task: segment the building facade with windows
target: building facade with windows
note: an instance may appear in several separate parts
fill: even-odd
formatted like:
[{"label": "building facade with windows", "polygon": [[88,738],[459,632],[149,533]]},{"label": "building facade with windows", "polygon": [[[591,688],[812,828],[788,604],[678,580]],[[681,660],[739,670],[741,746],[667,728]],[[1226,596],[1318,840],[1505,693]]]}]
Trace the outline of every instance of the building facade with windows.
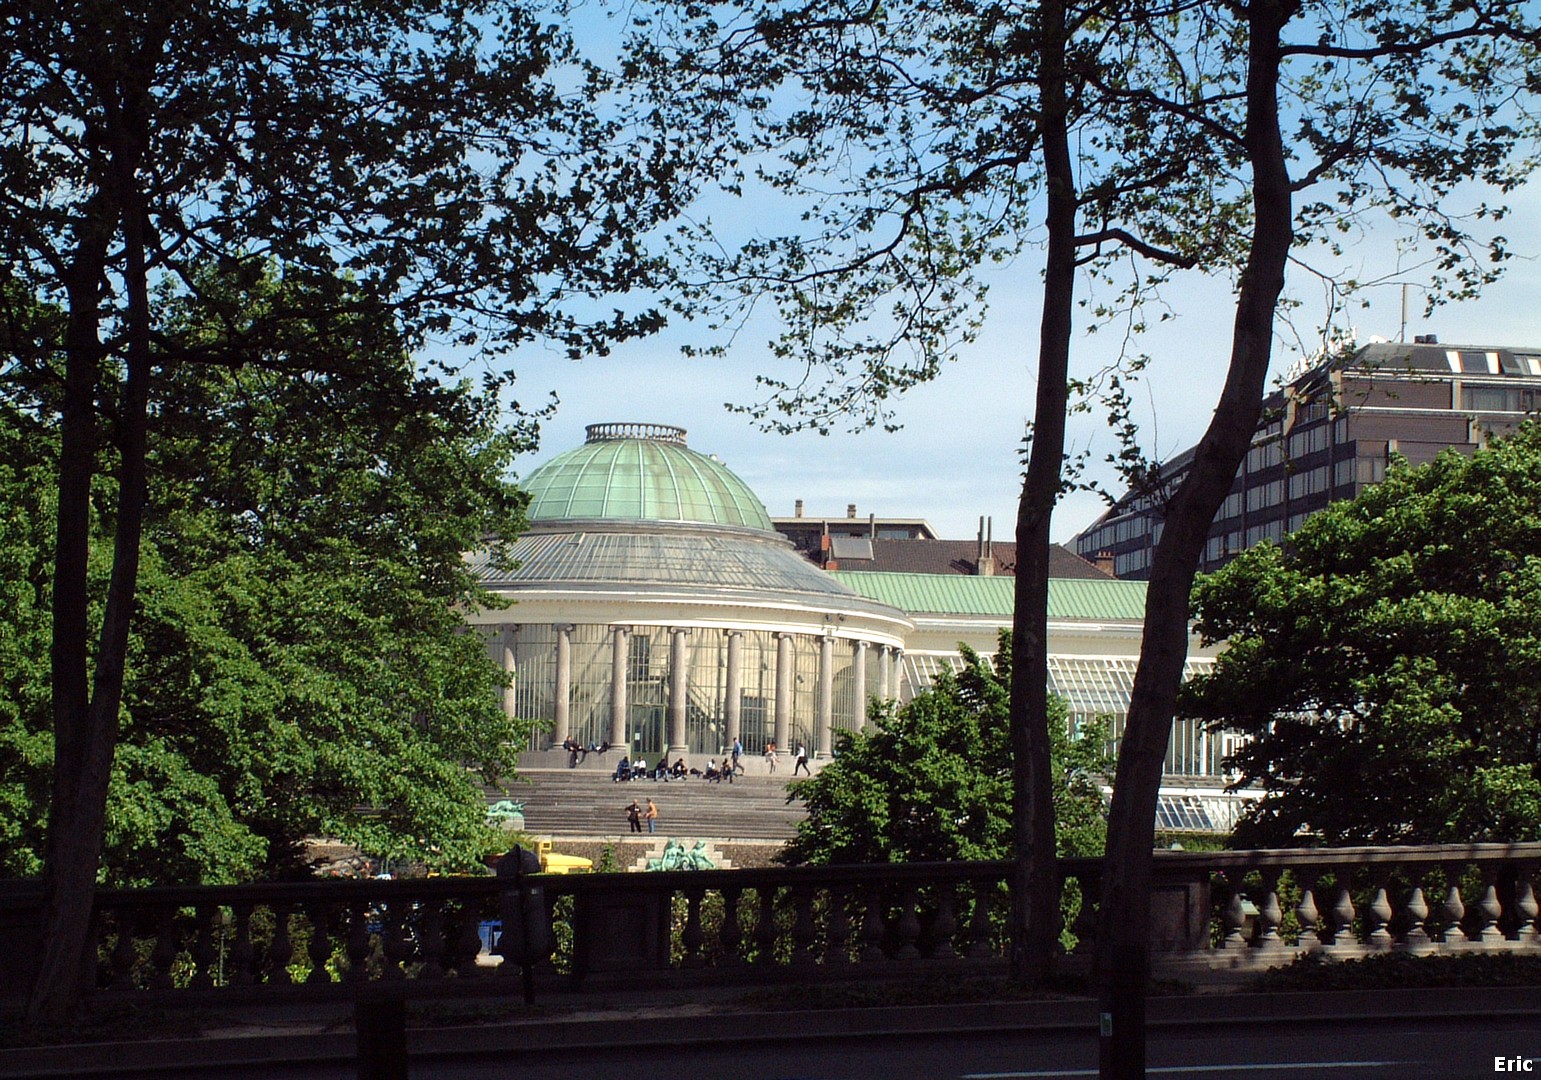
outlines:
[{"label": "building facade with windows", "polygon": [[[1444,345],[1423,337],[1412,343],[1371,343],[1349,357],[1321,363],[1305,371],[1269,397],[1252,446],[1212,526],[1200,569],[1209,572],[1264,539],[1281,541],[1335,499],[1350,499],[1381,478],[1394,454],[1420,466],[1447,448],[1470,452],[1541,409],[1541,350]],[[1192,448],[1165,465],[1152,489],[1128,493],[1071,543],[1083,559],[1110,558],[1116,577],[1142,580],[1148,577],[1154,549],[1160,538],[1165,500],[1192,464]]]},{"label": "building facade with windows", "polygon": [[[800,741],[818,758],[831,755],[838,730],[862,728],[872,699],[903,701],[930,684],[939,670],[961,665],[960,642],[991,657],[1001,628],[1011,623],[1014,581],[1007,575],[825,571],[776,528],[758,499],[723,463],[688,447],[684,429],[656,424],[592,424],[585,445],[556,456],[527,476],[529,530],[513,544],[512,560],[498,565],[486,552],[468,554],[484,584],[507,604],[469,616],[511,678],[503,708],[534,725],[531,750],[543,751],[573,738],[583,745],[610,743],[636,756],[718,756],[738,738],[752,755],[773,740],[783,754]],[[1073,724],[1106,715],[1119,736],[1137,663],[1144,610],[1144,585],[1109,578],[1089,568],[1088,576],[1051,582],[1051,689],[1068,700]],[[1172,785],[1162,796],[1168,817],[1226,828],[1236,801],[1220,794],[1222,736],[1179,729],[1168,764]],[[1195,642],[1190,667],[1212,663]]]}]

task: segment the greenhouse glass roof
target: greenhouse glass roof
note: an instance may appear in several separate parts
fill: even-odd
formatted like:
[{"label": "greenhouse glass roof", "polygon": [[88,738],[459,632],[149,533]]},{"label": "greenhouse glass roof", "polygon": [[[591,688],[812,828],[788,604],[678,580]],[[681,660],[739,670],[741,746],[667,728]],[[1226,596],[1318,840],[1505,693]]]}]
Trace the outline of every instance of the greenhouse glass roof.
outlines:
[{"label": "greenhouse glass roof", "polygon": [[554,458],[534,470],[521,484],[531,497],[528,515],[532,522],[590,519],[665,521],[739,526],[770,531],[773,526],[763,505],[745,483],[718,460],[687,448],[684,429],[665,425],[634,423],[590,424],[586,444]]},{"label": "greenhouse glass roof", "polygon": [[[831,576],[861,595],[915,614],[930,614],[998,616],[1010,621],[1014,607],[1014,577],[872,572],[835,572]],[[1055,578],[1050,580],[1049,617],[1053,619],[1076,619],[1139,622],[1144,618],[1146,582],[1136,581]]]}]

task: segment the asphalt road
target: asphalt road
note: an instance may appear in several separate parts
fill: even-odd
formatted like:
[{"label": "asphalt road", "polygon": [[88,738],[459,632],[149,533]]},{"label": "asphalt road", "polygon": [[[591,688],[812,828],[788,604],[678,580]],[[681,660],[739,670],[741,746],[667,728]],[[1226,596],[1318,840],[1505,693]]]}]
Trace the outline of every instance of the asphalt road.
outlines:
[{"label": "asphalt road", "polygon": [[[524,1057],[511,1049],[457,1057],[415,1058],[408,1063],[411,1080],[812,1080],[1036,1080],[1096,1076],[1096,1040],[1090,1033],[1057,1031],[993,1032],[801,1038],[792,1033],[728,1043],[630,1049],[614,1045]],[[1147,1075],[1164,1080],[1455,1080],[1512,1076],[1541,1076],[1541,1036],[1534,1019],[1416,1018],[1410,1019],[1223,1024],[1165,1026],[1151,1032]],[[225,1065],[218,1070],[220,1080],[257,1077],[314,1080],[358,1077],[355,1063]],[[121,1080],[153,1076],[160,1080],[176,1074],[161,1069],[154,1073],[113,1073]],[[1496,1058],[1508,1059],[1508,1069],[1497,1070]]]}]

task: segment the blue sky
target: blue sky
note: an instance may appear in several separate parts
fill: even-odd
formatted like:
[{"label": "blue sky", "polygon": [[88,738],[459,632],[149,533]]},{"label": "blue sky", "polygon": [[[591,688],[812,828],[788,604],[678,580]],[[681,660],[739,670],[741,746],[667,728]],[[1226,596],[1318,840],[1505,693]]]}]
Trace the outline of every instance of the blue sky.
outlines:
[{"label": "blue sky", "polygon": [[[725,356],[704,359],[681,356],[681,345],[707,343],[706,329],[677,323],[655,338],[624,344],[607,357],[572,362],[556,350],[521,349],[515,357],[520,400],[531,406],[553,391],[561,400],[556,416],[544,424],[541,449],[517,463],[523,475],[548,457],[581,443],[585,424],[613,421],[650,421],[686,427],[692,448],[717,455],[753,488],[773,515],[789,515],[800,498],[810,516],[840,515],[854,502],[859,516],[924,516],[946,538],[972,537],[981,516],[993,517],[996,538],[1011,537],[1020,479],[1019,449],[1033,402],[1038,313],[1038,251],[1028,248],[1014,264],[991,272],[990,311],[983,331],[934,382],[910,391],[897,406],[898,432],[779,435],[765,432],[724,404],[756,401],[756,374],[776,371],[766,341],[777,327],[763,317],[738,334]],[[1153,359],[1134,395],[1146,453],[1167,458],[1198,440],[1217,398],[1228,357],[1233,295],[1228,280],[1191,275],[1174,280],[1162,294],[1173,318],[1142,336],[1135,348]],[[1516,212],[1500,226],[1515,253],[1505,277],[1479,300],[1441,307],[1425,319],[1419,285],[1430,277],[1417,263],[1430,253],[1398,248],[1389,232],[1367,232],[1329,269],[1365,280],[1390,277],[1411,284],[1406,335],[1435,333],[1443,343],[1541,346],[1541,191],[1528,190],[1506,200]],[[1324,309],[1315,277],[1296,267],[1288,288],[1301,304],[1279,336],[1272,369],[1276,378],[1316,344]],[[1351,310],[1341,321],[1361,341],[1399,336],[1403,290],[1390,283],[1360,294],[1370,307]],[[1092,522],[1106,505],[1092,493],[1068,495],[1055,516],[1054,537],[1062,542]],[[1072,374],[1086,375],[1105,366],[1119,350],[1119,335],[1106,329],[1075,341]],[[1089,449],[1096,464],[1115,448],[1102,415],[1075,416],[1069,436],[1074,449]],[[582,12],[580,36],[607,38],[616,31],[593,9]],[[757,215],[774,222],[774,208],[754,205],[736,210],[753,229]],[[1090,475],[1116,490],[1118,480],[1110,466],[1094,465]]]}]

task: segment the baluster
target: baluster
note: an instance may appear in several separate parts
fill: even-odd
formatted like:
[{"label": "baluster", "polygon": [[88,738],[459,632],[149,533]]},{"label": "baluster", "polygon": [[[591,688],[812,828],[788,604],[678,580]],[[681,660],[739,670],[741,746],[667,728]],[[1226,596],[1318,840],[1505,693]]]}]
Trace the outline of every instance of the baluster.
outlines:
[{"label": "baluster", "polygon": [[195,910],[195,937],[191,952],[194,968],[194,972],[189,984],[190,988],[203,990],[212,988],[215,984],[214,969],[218,954],[215,946],[213,928],[220,909],[202,905]]},{"label": "baluster", "polygon": [[722,889],[723,905],[723,919],[719,934],[719,941],[722,951],[722,964],[727,965],[735,965],[744,962],[740,951],[743,937],[739,919],[738,907],[742,891],[740,887],[726,886]]},{"label": "baluster", "polygon": [[274,925],[274,936],[268,950],[268,962],[267,981],[274,984],[287,985],[292,984],[292,977],[288,969],[293,953],[293,947],[290,935],[290,920],[292,912],[289,907],[275,905],[273,909]]},{"label": "baluster", "polygon": [[1300,926],[1297,948],[1304,952],[1311,952],[1319,949],[1322,944],[1320,922],[1320,913],[1315,901],[1316,878],[1303,876],[1305,872],[1298,871],[1301,888],[1301,897],[1295,909],[1295,913]]},{"label": "baluster", "polygon": [[230,972],[228,981],[231,986],[249,986],[255,982],[255,953],[249,928],[254,905],[248,903],[232,905],[232,909],[235,931],[230,953]]},{"label": "baluster", "polygon": [[480,913],[474,900],[465,900],[458,906],[454,944],[453,967],[458,977],[471,978],[494,971],[491,967],[484,968],[477,963],[482,944],[480,934]]},{"label": "baluster", "polygon": [[704,893],[703,889],[693,888],[686,891],[687,912],[682,934],[682,944],[684,952],[682,960],[682,967],[689,968],[702,967],[705,962],[702,952],[704,941],[704,935],[702,931],[700,911]]},{"label": "baluster", "polygon": [[883,945],[886,935],[886,927],[883,917],[883,890],[881,884],[875,882],[867,886],[865,893],[865,911],[860,936],[862,946],[858,956],[862,962],[879,962],[887,958]]},{"label": "baluster", "polygon": [[324,903],[316,902],[306,906],[305,912],[310,925],[310,935],[306,950],[310,963],[310,969],[305,980],[307,984],[328,983],[332,981],[327,965],[331,958],[333,949],[329,923],[329,907]]},{"label": "baluster", "polygon": [[813,890],[806,886],[800,886],[794,889],[792,896],[794,907],[794,920],[791,932],[792,940],[791,962],[796,965],[804,965],[813,964],[816,960],[813,950],[817,934],[813,913]]},{"label": "baluster", "polygon": [[775,950],[779,935],[775,915],[775,899],[778,888],[772,884],[758,887],[759,907],[755,933],[759,964],[772,965],[776,963]]},{"label": "baluster", "polygon": [[918,914],[918,894],[915,886],[907,886],[902,894],[899,917],[896,924],[897,945],[894,956],[895,960],[910,960],[918,958],[920,954],[917,944],[921,930]]},{"label": "baluster", "polygon": [[828,910],[826,919],[824,960],[826,964],[847,964],[851,962],[849,947],[851,924],[848,907],[852,897],[832,884],[827,891]]},{"label": "baluster", "polygon": [[109,961],[111,971],[108,982],[108,989],[116,991],[135,989],[133,974],[136,954],[133,913],[131,909],[119,909],[116,914],[115,925],[117,936]]},{"label": "baluster", "polygon": [[1240,872],[1238,871],[1227,875],[1227,880],[1231,887],[1231,896],[1222,914],[1223,933],[1220,949],[1241,949],[1246,947],[1243,931],[1246,920]]},{"label": "baluster", "polygon": [[382,979],[386,981],[398,981],[405,978],[404,962],[410,958],[411,949],[407,939],[404,919],[409,905],[406,901],[397,900],[386,903],[384,926],[382,935],[383,953]]},{"label": "baluster", "polygon": [[171,990],[174,985],[172,971],[180,951],[180,932],[176,922],[176,910],[168,906],[160,909],[156,919],[156,943],[151,954],[152,972],[149,985],[152,990]]},{"label": "baluster", "polygon": [[1382,875],[1365,916],[1366,930],[1366,943],[1369,948],[1376,951],[1389,950],[1393,943],[1393,937],[1389,929],[1389,924],[1394,913],[1389,900],[1386,877]]},{"label": "baluster", "polygon": [[1100,899],[1097,894],[1101,879],[1094,877],[1076,879],[1080,895],[1080,906],[1071,927],[1071,932],[1075,939],[1073,954],[1079,956],[1090,956],[1095,952],[1095,947]]},{"label": "baluster", "polygon": [[1334,948],[1347,949],[1357,944],[1353,934],[1353,923],[1356,913],[1350,890],[1350,874],[1344,870],[1336,877],[1336,888],[1337,898],[1331,912],[1332,934],[1331,944]]},{"label": "baluster", "polygon": [[1258,907],[1255,947],[1269,951],[1282,949],[1283,944],[1278,931],[1282,921],[1282,912],[1277,889],[1280,872],[1275,869],[1265,869],[1262,874],[1263,902]]},{"label": "baluster", "polygon": [[1461,867],[1451,866],[1446,868],[1448,887],[1446,898],[1442,906],[1445,925],[1441,936],[1446,945],[1456,945],[1465,941],[1465,935],[1461,927],[1465,916],[1465,908],[1460,892],[1460,879]]},{"label": "baluster", "polygon": [[1431,938],[1424,927],[1430,911],[1421,885],[1415,885],[1410,896],[1405,909],[1408,921],[1408,928],[1403,938],[1407,950],[1411,952],[1426,952],[1432,948]]},{"label": "baluster", "polygon": [[1535,945],[1541,938],[1541,931],[1538,931],[1538,915],[1541,915],[1541,907],[1535,894],[1530,868],[1521,866],[1516,886],[1516,911],[1519,919],[1516,931],[1516,940],[1524,944]]},{"label": "baluster", "polygon": [[1505,941],[1505,935],[1498,925],[1503,914],[1502,905],[1497,893],[1497,880],[1499,868],[1496,864],[1485,866],[1482,871],[1484,890],[1483,896],[1478,906],[1481,920],[1481,924],[1473,940],[1478,940],[1486,946]]},{"label": "baluster", "polygon": [[955,885],[951,882],[944,882],[938,885],[938,908],[932,927],[932,940],[929,956],[934,959],[954,959],[957,955],[953,946],[952,940],[957,928],[955,911],[956,907]]},{"label": "baluster", "polygon": [[362,900],[352,902],[349,908],[345,950],[348,963],[345,981],[351,984],[360,984],[369,980],[368,963],[370,952],[369,913],[367,902]]},{"label": "baluster", "polygon": [[993,883],[977,879],[973,883],[972,893],[973,899],[973,909],[969,924],[969,942],[964,952],[965,956],[971,959],[981,959],[990,957],[994,953],[991,945],[990,894]]},{"label": "baluster", "polygon": [[427,900],[422,902],[420,924],[420,944],[422,964],[417,974],[418,979],[434,980],[442,978],[446,968],[452,961],[452,956],[446,956],[446,945],[444,909],[445,900]]}]

